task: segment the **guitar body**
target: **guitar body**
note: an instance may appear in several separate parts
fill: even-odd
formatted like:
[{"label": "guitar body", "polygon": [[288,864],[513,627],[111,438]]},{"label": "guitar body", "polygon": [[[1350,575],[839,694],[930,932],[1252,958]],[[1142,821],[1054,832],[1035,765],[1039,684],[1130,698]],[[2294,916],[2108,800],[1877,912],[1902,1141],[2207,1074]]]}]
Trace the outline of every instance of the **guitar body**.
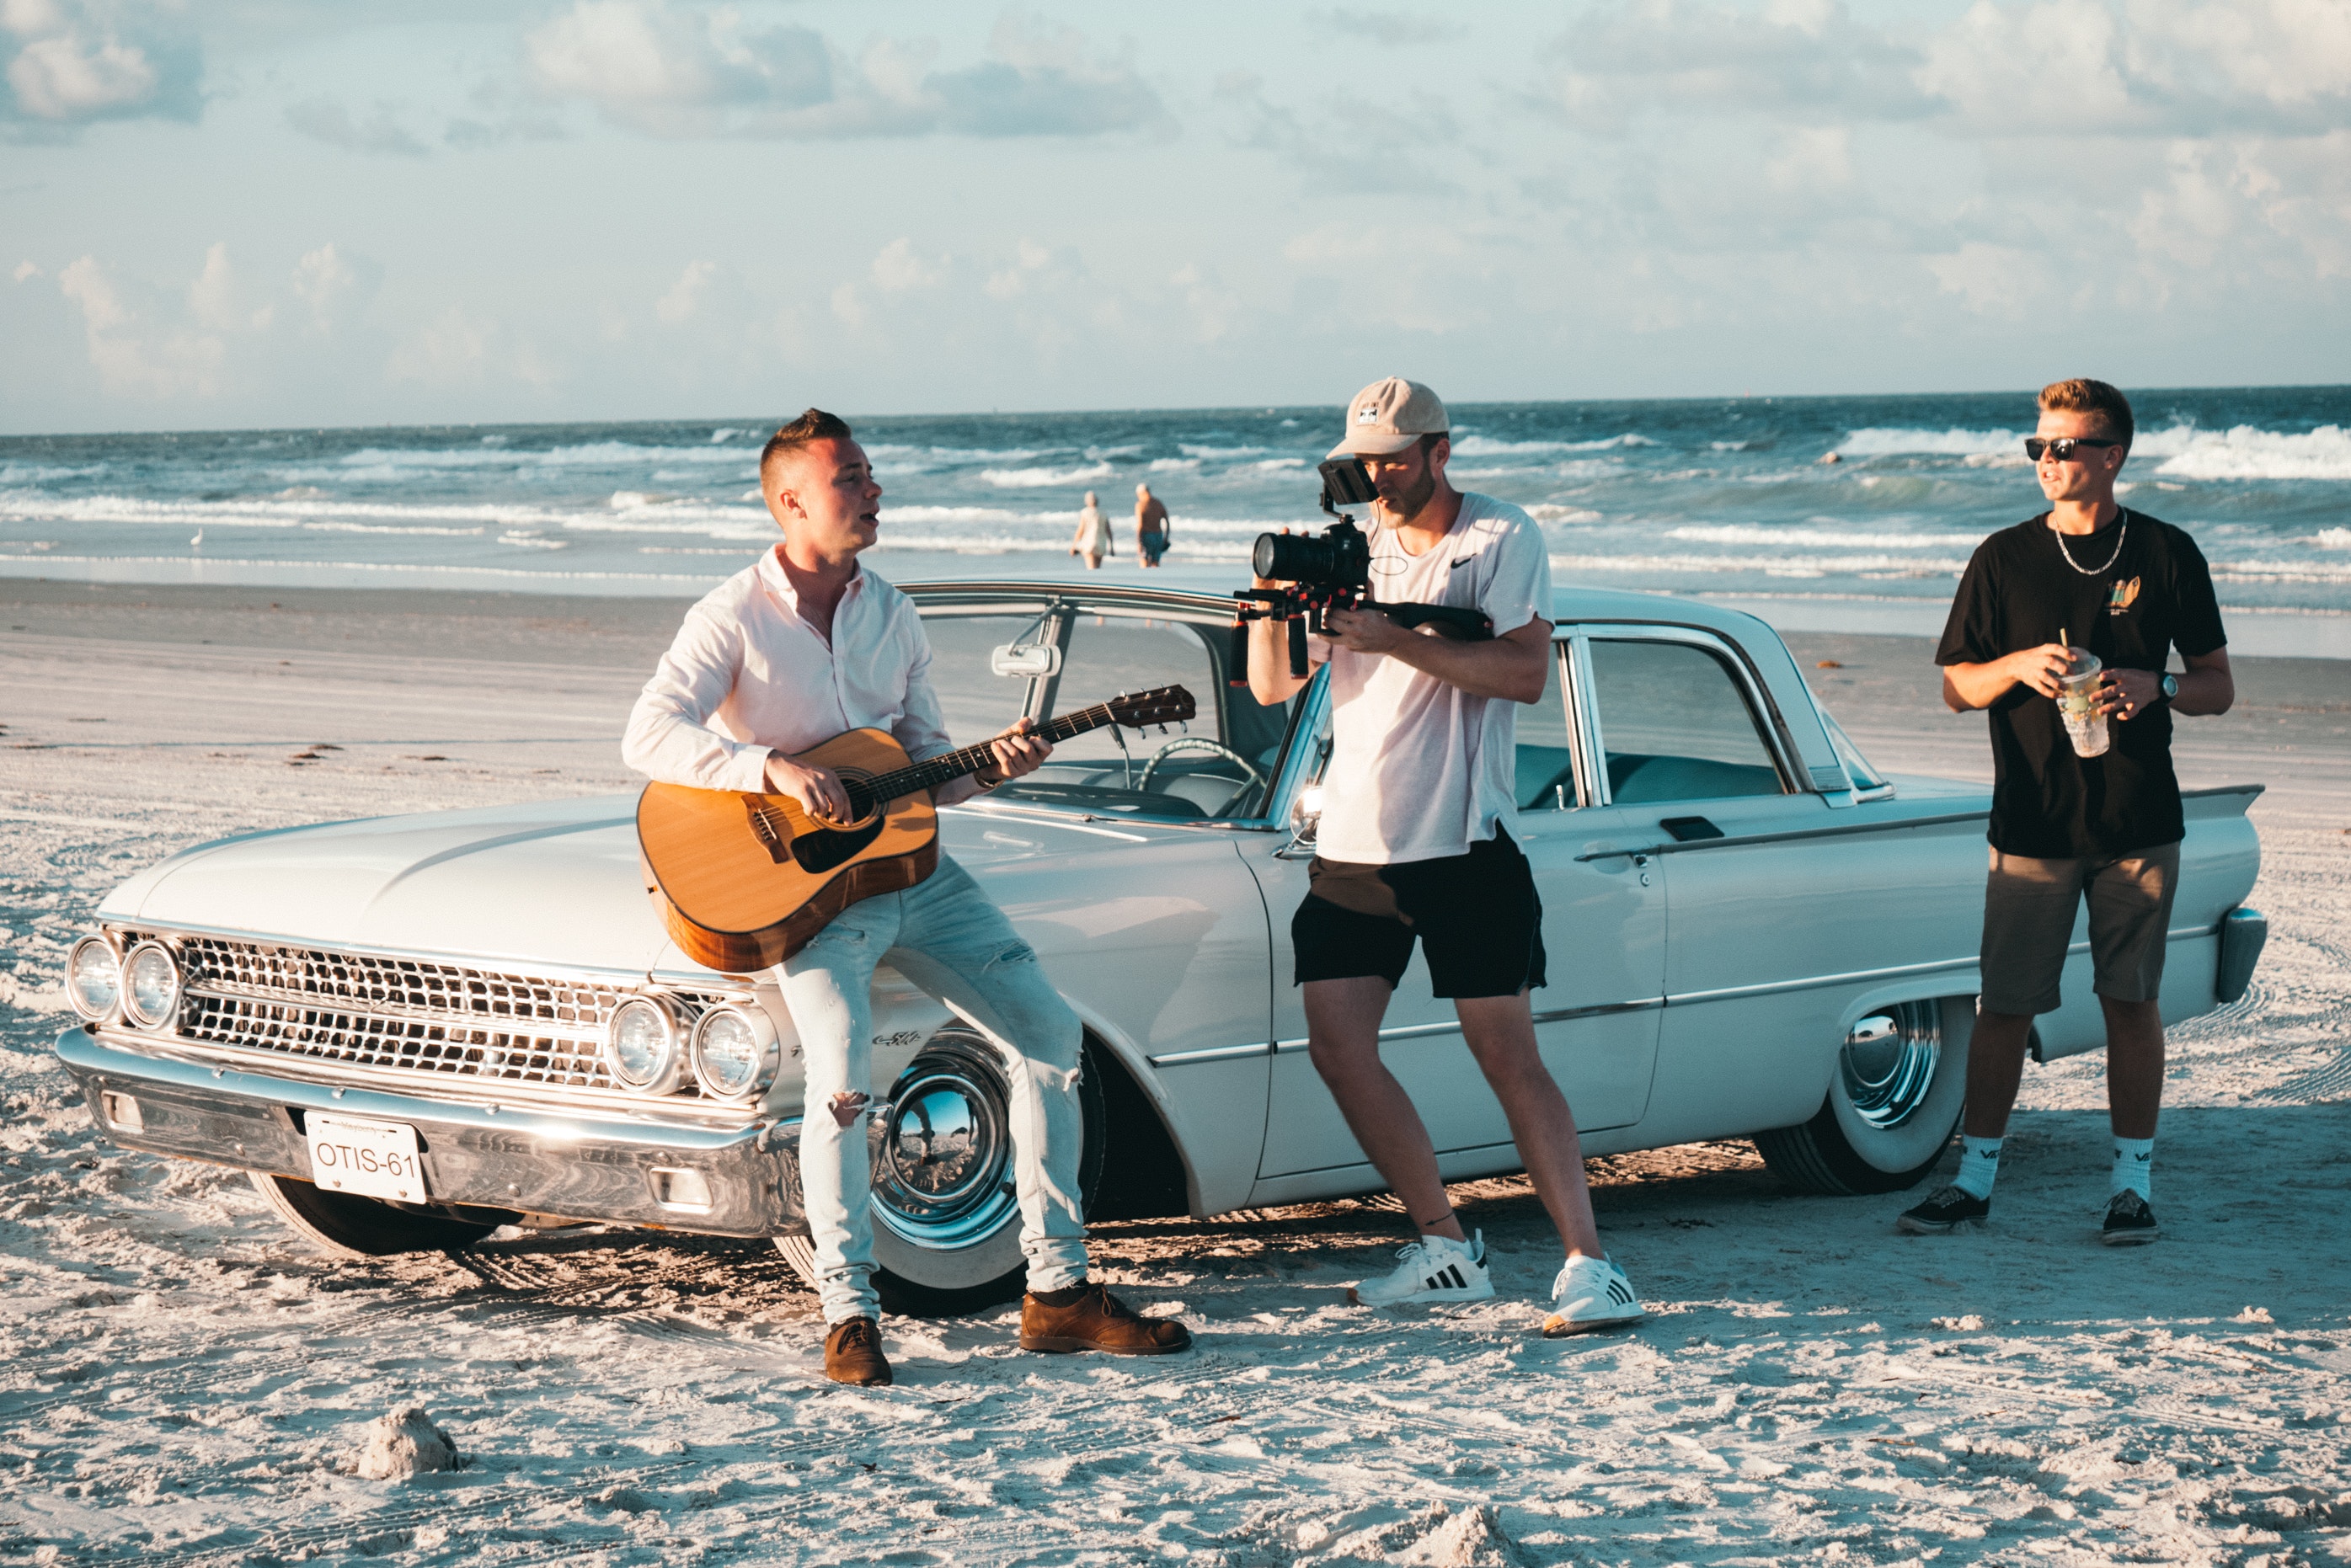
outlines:
[{"label": "guitar body", "polygon": [[[877,728],[846,732],[792,760],[834,772],[862,817],[843,828],[810,819],[789,797],[652,784],[640,795],[636,822],[646,888],[674,942],[695,961],[722,972],[747,973],[772,967],[797,952],[852,902],[919,884],[935,871],[939,855],[932,787],[983,771],[996,762],[990,742],[913,763],[892,736]],[[1113,722],[1136,727],[1189,721],[1197,711],[1194,697],[1178,685],[1111,700],[1047,722],[1031,732],[1050,745]]]},{"label": "guitar body", "polygon": [[[695,961],[722,972],[747,973],[772,967],[798,951],[843,909],[860,899],[915,886],[935,870],[938,856],[935,811],[925,789],[883,802],[867,819],[845,830],[814,821],[786,795],[716,791],[654,782],[639,797],[637,826],[647,889],[676,945]],[[905,751],[884,731],[849,731],[792,760],[830,769],[849,783],[908,768]]]}]

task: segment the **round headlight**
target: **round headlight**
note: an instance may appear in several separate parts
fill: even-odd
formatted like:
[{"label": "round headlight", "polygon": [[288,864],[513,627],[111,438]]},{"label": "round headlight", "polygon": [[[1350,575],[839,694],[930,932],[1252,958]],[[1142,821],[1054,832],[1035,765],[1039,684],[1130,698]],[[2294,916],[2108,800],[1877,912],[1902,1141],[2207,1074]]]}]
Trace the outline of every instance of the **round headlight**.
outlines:
[{"label": "round headlight", "polygon": [[175,958],[164,945],[152,940],[141,943],[131,950],[124,965],[124,998],[127,1012],[133,1022],[147,1028],[162,1028],[172,1021],[181,1000],[181,975]]},{"label": "round headlight", "polygon": [[95,935],[83,938],[70,950],[67,966],[67,989],[69,1002],[80,1017],[100,1023],[113,1015],[120,1001],[122,986],[122,963],[110,942],[104,937]]},{"label": "round headlight", "polygon": [[681,1064],[676,1024],[666,1007],[642,996],[623,1002],[615,1011],[609,1025],[605,1054],[607,1064],[616,1079],[630,1088],[658,1094],[668,1093],[676,1085]]},{"label": "round headlight", "polygon": [[723,1006],[705,1014],[695,1031],[693,1059],[697,1079],[705,1093],[721,1100],[746,1100],[764,1091],[774,1076],[779,1055],[776,1033],[765,1017],[737,1006]]}]

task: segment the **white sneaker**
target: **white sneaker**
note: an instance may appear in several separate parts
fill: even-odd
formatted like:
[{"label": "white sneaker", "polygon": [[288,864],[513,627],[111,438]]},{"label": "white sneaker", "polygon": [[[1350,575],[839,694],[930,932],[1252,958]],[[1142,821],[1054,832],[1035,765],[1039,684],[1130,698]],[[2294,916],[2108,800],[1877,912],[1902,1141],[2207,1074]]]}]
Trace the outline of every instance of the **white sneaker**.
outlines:
[{"label": "white sneaker", "polygon": [[1360,1282],[1349,1288],[1349,1300],[1356,1304],[1380,1306],[1421,1303],[1465,1302],[1489,1299],[1494,1293],[1479,1231],[1466,1243],[1433,1234],[1398,1249],[1399,1265],[1384,1278]]},{"label": "white sneaker", "polygon": [[1553,1283],[1553,1309],[1541,1324],[1544,1337],[1560,1337],[1627,1325],[1639,1321],[1646,1314],[1626,1275],[1609,1259],[1577,1255],[1569,1257]]}]

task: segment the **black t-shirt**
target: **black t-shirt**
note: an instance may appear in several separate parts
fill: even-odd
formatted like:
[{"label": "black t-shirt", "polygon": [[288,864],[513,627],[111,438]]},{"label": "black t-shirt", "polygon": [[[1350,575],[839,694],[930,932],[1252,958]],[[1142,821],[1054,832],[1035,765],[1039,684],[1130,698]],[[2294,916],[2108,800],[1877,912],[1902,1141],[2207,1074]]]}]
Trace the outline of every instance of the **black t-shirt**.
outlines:
[{"label": "black t-shirt", "polygon": [[[2163,671],[2172,646],[2188,657],[2211,653],[2226,642],[2207,562],[2186,532],[2126,508],[2115,522],[2089,535],[2058,536],[2044,514],[1990,536],[1976,550],[1961,581],[1937,655],[1938,665],[1986,663],[2027,648],[2057,641],[2061,629],[2111,668]],[[2019,682],[1990,706],[1996,774],[1989,840],[2002,852],[2040,859],[2124,855],[2179,841],[2185,836],[2182,809],[2169,751],[2172,719],[2168,705],[2151,706],[2127,722],[2109,717],[2110,751],[2094,759],[2075,755],[2053,701]]]}]

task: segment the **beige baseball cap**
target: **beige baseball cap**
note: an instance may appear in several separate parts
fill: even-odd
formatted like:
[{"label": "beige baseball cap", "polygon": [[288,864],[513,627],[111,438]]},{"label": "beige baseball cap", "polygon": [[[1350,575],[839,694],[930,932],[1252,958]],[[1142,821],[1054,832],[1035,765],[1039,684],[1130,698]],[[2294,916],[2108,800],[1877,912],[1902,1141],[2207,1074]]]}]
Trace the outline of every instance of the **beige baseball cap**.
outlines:
[{"label": "beige baseball cap", "polygon": [[1345,434],[1324,461],[1346,455],[1384,455],[1399,452],[1415,444],[1424,435],[1449,432],[1449,419],[1442,401],[1433,390],[1419,383],[1391,376],[1364,388],[1350,402],[1345,418]]}]

